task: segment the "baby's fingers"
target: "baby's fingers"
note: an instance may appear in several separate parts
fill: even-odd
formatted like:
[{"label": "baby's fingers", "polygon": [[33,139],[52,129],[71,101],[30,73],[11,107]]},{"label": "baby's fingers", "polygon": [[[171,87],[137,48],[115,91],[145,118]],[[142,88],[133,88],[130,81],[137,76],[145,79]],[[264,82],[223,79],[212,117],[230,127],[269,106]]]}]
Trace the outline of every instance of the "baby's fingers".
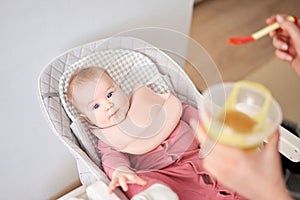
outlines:
[{"label": "baby's fingers", "polygon": [[136,175],[132,175],[134,176],[128,176],[127,179],[128,177],[127,183],[130,184],[135,184],[142,185],[142,186],[146,184],[147,182],[143,179]]},{"label": "baby's fingers", "polygon": [[108,189],[109,194],[112,194],[113,190],[118,186],[119,186],[118,181],[117,179],[113,179],[110,183]]},{"label": "baby's fingers", "polygon": [[119,184],[121,187],[123,191],[127,191],[128,190],[127,181],[125,177],[120,177],[119,180]]},{"label": "baby's fingers", "polygon": [[141,185],[143,186],[147,184],[147,182],[143,179],[137,176],[136,175],[135,182],[136,184]]}]

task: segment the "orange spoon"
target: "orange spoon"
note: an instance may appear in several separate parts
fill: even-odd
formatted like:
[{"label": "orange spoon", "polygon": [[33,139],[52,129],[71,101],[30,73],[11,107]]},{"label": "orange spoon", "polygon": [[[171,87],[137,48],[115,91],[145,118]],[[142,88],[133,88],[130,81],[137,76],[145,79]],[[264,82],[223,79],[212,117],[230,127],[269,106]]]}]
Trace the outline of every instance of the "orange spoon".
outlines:
[{"label": "orange spoon", "polygon": [[[236,37],[230,38],[226,41],[230,44],[233,45],[239,45],[248,43],[259,39],[263,37],[273,31],[279,28],[280,27],[278,23],[276,22],[272,24],[271,24],[260,30],[256,32],[249,36]],[[288,16],[287,19],[288,20],[292,22],[298,23],[296,22],[298,21],[297,17],[293,16]]]}]

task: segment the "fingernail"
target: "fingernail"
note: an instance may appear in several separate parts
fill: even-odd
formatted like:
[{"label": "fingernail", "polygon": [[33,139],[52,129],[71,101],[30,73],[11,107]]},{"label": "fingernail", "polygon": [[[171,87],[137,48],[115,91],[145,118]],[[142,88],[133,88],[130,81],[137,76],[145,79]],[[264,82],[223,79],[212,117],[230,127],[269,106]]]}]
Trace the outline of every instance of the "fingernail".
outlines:
[{"label": "fingernail", "polygon": [[286,44],[282,44],[281,47],[282,50],[288,50],[288,45]]},{"label": "fingernail", "polygon": [[280,23],[281,23],[285,20],[284,19],[281,15],[277,15],[276,18],[276,20]]},{"label": "fingernail", "polygon": [[285,60],[286,59],[288,61],[292,61],[294,59],[290,56],[286,56]]}]

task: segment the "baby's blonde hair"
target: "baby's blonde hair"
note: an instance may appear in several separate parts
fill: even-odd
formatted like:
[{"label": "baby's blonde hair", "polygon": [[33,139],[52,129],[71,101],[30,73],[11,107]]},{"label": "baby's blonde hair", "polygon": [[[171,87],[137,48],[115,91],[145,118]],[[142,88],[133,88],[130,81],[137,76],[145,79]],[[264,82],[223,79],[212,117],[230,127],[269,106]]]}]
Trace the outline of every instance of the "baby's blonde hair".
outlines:
[{"label": "baby's blonde hair", "polygon": [[67,97],[69,101],[73,104],[75,103],[73,97],[74,97],[73,94],[75,86],[78,86],[86,84],[89,81],[93,81],[97,82],[105,72],[109,77],[109,74],[103,69],[104,68],[91,66],[92,67],[86,67],[77,69],[73,74],[70,79],[69,84],[67,91]]}]

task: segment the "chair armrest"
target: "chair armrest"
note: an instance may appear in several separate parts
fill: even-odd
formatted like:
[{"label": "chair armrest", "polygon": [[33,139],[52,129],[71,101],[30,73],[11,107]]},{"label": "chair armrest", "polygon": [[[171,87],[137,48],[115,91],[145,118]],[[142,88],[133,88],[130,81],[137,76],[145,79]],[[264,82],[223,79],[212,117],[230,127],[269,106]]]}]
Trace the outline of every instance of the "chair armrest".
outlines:
[{"label": "chair armrest", "polygon": [[279,130],[280,132],[279,148],[279,152],[289,159],[294,162],[299,162],[300,160],[300,138],[294,135],[286,129],[285,128],[281,126]]},{"label": "chair armrest", "polygon": [[108,191],[108,185],[105,183],[101,181],[96,181],[96,182],[88,186],[86,190],[87,195],[89,199],[90,200],[97,200],[101,199],[110,200],[128,200],[128,198],[121,192],[119,188],[116,189],[113,194],[109,194]]}]

